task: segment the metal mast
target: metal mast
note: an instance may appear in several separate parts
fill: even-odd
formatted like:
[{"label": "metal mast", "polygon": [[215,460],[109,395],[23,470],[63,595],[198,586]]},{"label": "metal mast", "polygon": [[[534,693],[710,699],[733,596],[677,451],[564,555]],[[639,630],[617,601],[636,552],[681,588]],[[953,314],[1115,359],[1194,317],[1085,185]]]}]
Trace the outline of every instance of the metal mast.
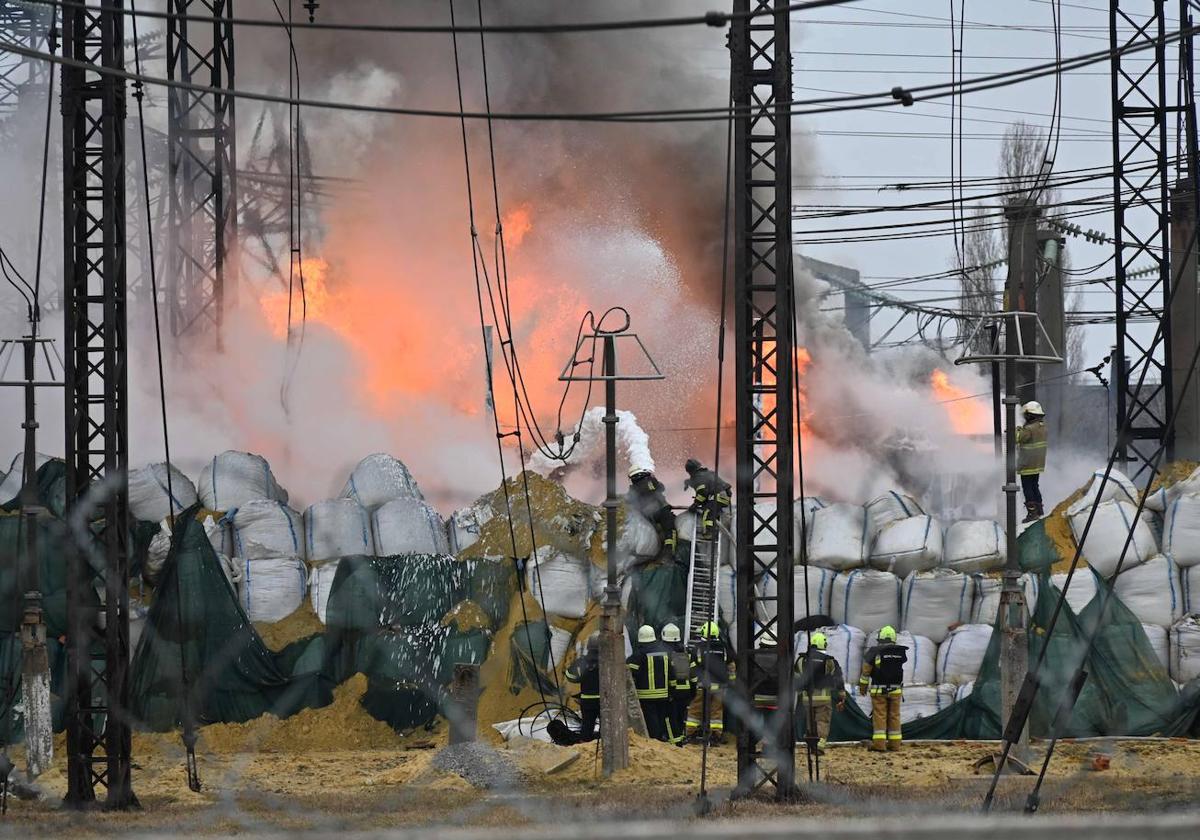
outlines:
[{"label": "metal mast", "polygon": [[[741,15],[732,26],[730,35],[735,111],[735,229],[736,439],[737,673],[743,724],[737,741],[739,790],[747,794],[770,782],[782,798],[794,792],[794,732],[792,703],[793,641],[793,339],[790,137],[791,72],[788,3],[783,0],[735,0],[734,10]],[[758,687],[777,677],[779,710],[774,718],[760,721],[748,706]],[[776,598],[760,597],[753,583],[763,574],[777,578]],[[759,626],[759,602],[772,601],[778,619]],[[774,665],[774,674],[755,666],[756,652],[774,643],[775,655],[758,656]],[[745,17],[751,10],[763,16]]]},{"label": "metal mast", "polygon": [[[1168,121],[1179,109],[1167,103],[1166,0],[1111,0],[1110,13],[1114,202],[1116,321],[1115,385],[1117,434],[1129,424],[1128,434],[1118,440],[1120,459],[1140,461],[1134,476],[1141,474],[1149,460],[1165,447],[1169,458],[1173,443],[1166,427],[1171,395],[1171,326],[1168,302],[1171,293],[1169,204]],[[1143,287],[1134,288],[1129,273],[1149,261],[1158,268]],[[1161,342],[1156,345],[1152,338],[1159,323],[1162,328]],[[1140,330],[1131,331],[1129,325],[1136,322],[1149,323]]]},{"label": "metal mast", "polygon": [[[237,201],[235,129],[235,101],[232,96],[172,88],[168,97],[169,201],[168,289],[170,329],[176,337],[212,334],[219,347],[224,310],[236,286]],[[234,80],[233,0],[170,0],[167,36],[167,78],[220,89],[232,89]],[[212,18],[211,26],[190,24],[188,17]]]},{"label": "metal mast", "polygon": [[127,716],[129,647],[127,527],[128,523],[127,354],[126,309],[125,80],[98,68],[123,71],[123,0],[92,0],[62,7],[64,56],[84,66],[64,65],[62,72],[64,248],[66,492],[69,520],[86,533],[88,521],[103,521],[96,540],[80,539],[69,556],[68,579],[68,806],[82,807],[95,800],[94,785],[106,787],[108,808],[125,808],[138,804],[131,787],[130,726]]}]

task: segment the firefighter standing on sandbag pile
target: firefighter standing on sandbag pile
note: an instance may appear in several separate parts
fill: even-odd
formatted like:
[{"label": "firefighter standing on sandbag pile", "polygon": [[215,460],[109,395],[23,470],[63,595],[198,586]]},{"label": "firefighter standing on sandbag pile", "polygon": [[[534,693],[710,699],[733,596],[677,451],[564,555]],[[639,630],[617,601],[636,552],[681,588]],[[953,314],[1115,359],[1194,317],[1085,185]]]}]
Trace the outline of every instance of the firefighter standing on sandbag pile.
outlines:
[{"label": "firefighter standing on sandbag pile", "polygon": [[[806,721],[806,726],[813,725],[817,739],[817,754],[824,754],[832,716],[832,708],[835,702],[839,711],[844,708],[846,696],[843,673],[838,661],[827,653],[827,638],[824,633],[818,631],[811,633],[808,649],[798,657],[796,665],[798,700],[797,716]],[[809,716],[810,706],[812,713],[811,721]]]},{"label": "firefighter standing on sandbag pile", "polygon": [[707,739],[710,744],[724,744],[723,705],[724,693],[729,682],[733,679],[732,664],[729,650],[721,636],[719,625],[714,621],[710,621],[701,626],[699,639],[693,647],[691,665],[695,694],[688,708],[686,725],[688,733],[688,741],[701,741]]},{"label": "firefighter standing on sandbag pile", "polygon": [[633,675],[636,691],[645,721],[648,734],[651,738],[663,741],[669,741],[670,681],[670,664],[668,650],[659,644],[653,626],[643,625],[638,629],[637,644],[626,662]]},{"label": "firefighter standing on sandbag pile", "polygon": [[685,723],[689,706],[695,691],[692,681],[690,660],[682,642],[679,627],[673,623],[668,623],[663,627],[661,635],[662,644],[668,651],[670,667],[670,693],[671,705],[669,719],[670,728],[669,739],[672,744],[682,746],[685,732]]},{"label": "firefighter standing on sandbag pile", "polygon": [[[684,483],[684,489],[692,488],[695,494],[690,510],[699,515],[699,536],[704,539],[711,539],[721,521],[724,511],[731,503],[731,486],[718,476],[716,472],[703,466],[698,460],[691,458],[686,463],[685,468],[689,476]],[[690,539],[691,534],[684,537]]]},{"label": "firefighter standing on sandbag pile", "polygon": [[1040,475],[1045,471],[1047,450],[1047,431],[1044,411],[1038,402],[1030,401],[1021,407],[1025,423],[1016,430],[1017,456],[1017,472],[1020,477],[1027,514],[1022,523],[1030,523],[1044,517],[1043,501],[1040,489]]},{"label": "firefighter standing on sandbag pile", "polygon": [[868,650],[864,655],[859,690],[861,695],[871,694],[873,731],[870,749],[874,751],[899,750],[902,742],[900,713],[902,699],[903,667],[907,660],[906,648],[896,643],[896,632],[892,626],[885,626],[878,633],[879,643]]},{"label": "firefighter standing on sandbag pile", "polygon": [[580,685],[578,697],[581,715],[580,740],[591,741],[596,739],[596,727],[600,711],[600,687],[599,634],[595,632],[588,640],[586,652],[566,669],[565,676],[569,682]]},{"label": "firefighter standing on sandbag pile", "polygon": [[674,556],[677,541],[676,528],[676,517],[666,496],[664,487],[649,469],[634,465],[629,471],[630,487],[626,497],[627,503],[632,510],[636,510],[654,526],[659,539],[662,554],[670,557]]}]

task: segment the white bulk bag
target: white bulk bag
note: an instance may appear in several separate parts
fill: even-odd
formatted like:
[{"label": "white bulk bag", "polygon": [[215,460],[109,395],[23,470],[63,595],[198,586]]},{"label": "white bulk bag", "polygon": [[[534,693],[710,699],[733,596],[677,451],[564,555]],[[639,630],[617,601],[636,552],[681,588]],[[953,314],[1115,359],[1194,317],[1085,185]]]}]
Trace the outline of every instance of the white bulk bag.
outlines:
[{"label": "white bulk bag", "polygon": [[834,578],[832,597],[832,617],[837,623],[853,625],[867,633],[888,625],[896,627],[900,624],[899,603],[900,579],[891,573],[869,569],[844,572]]},{"label": "white bulk bag", "polygon": [[311,606],[322,624],[326,623],[326,614],[328,601],[339,564],[338,560],[312,567],[309,578],[309,594]]},{"label": "white bulk bag", "polygon": [[[819,628],[827,639],[826,653],[836,659],[842,669],[844,678],[849,685],[857,686],[862,670],[862,659],[866,635],[858,628],[846,625]],[[808,649],[808,633],[802,632],[795,637],[795,650],[798,655]]]},{"label": "white bulk bag", "polygon": [[[1126,552],[1122,569],[1128,569],[1144,562],[1158,553],[1155,538],[1147,517],[1136,518],[1136,503],[1114,500],[1099,505],[1081,553],[1093,569],[1105,579],[1110,578],[1116,571],[1124,545],[1132,527],[1134,536]],[[1070,516],[1070,526],[1077,543],[1083,543],[1082,536],[1089,514],[1089,509],[1085,508]]]},{"label": "white bulk bag", "polygon": [[1200,565],[1181,569],[1181,586],[1185,614],[1200,613]]},{"label": "white bulk bag", "polygon": [[[1081,564],[1077,569],[1066,592],[1066,598],[1067,604],[1075,615],[1079,615],[1082,611],[1093,599],[1098,589],[1098,583],[1097,576],[1085,565]],[[1066,584],[1067,573],[1063,572],[1051,575],[1051,582],[1061,596]]]},{"label": "white bulk bag", "polygon": [[1114,500],[1137,504],[1140,494],[1135,484],[1119,470],[1113,469],[1102,491],[1100,488],[1105,470],[1094,471],[1090,483],[1082,496],[1067,508],[1066,514],[1069,519],[1082,512],[1086,513],[1092,506],[1098,495],[1101,503]]},{"label": "white bulk bag", "polygon": [[1164,668],[1169,670],[1170,656],[1170,642],[1167,628],[1158,625],[1142,623],[1142,628],[1155,655]]},{"label": "white bulk bag", "polygon": [[869,564],[872,568],[892,572],[902,578],[912,573],[936,568],[942,561],[942,527],[935,518],[925,515],[892,521],[876,534],[870,553]]},{"label": "white bulk bag", "polygon": [[980,573],[1002,569],[1006,561],[1006,543],[1004,531],[997,522],[990,520],[958,520],[947,527],[943,540],[943,566],[968,574]]},{"label": "white bulk bag", "polygon": [[[833,582],[836,574],[830,570],[809,565],[807,569],[807,584],[808,610],[806,605],[805,567],[793,567],[793,610],[794,620],[798,621],[810,615],[827,615],[831,617],[831,601]],[[777,578],[772,574],[764,574],[758,585],[759,593],[766,598],[776,598],[778,593]],[[758,602],[758,620],[765,625],[777,616],[776,601],[762,600]]]},{"label": "white bulk bag", "polygon": [[1168,487],[1161,487],[1147,497],[1145,505],[1146,509],[1161,513],[1167,510],[1173,501],[1185,495],[1200,493],[1200,466],[1186,478]]},{"label": "white bulk bag", "polygon": [[409,469],[399,460],[387,454],[375,453],[362,459],[351,473],[341,493],[340,497],[353,499],[366,508],[373,509],[390,501],[401,499],[412,499],[423,500],[423,496]]},{"label": "white bulk bag", "polygon": [[1171,676],[1176,682],[1185,683],[1200,677],[1200,615],[1188,615],[1171,627],[1169,634],[1169,668]]},{"label": "white bulk bag", "polygon": [[557,670],[562,668],[572,639],[572,633],[549,622],[549,651],[550,659],[546,665]]},{"label": "white bulk bag", "polygon": [[977,678],[992,635],[992,626],[985,624],[968,624],[955,629],[939,647],[937,659],[937,674],[939,682],[957,685],[973,681]]},{"label": "white bulk bag", "polygon": [[[972,623],[993,626],[998,614],[1003,584],[1002,578],[977,575],[975,579],[975,599],[972,611]],[[1039,594],[1039,580],[1037,576],[1026,573],[1020,576],[1019,583],[1022,589],[1026,606],[1026,617],[1031,614],[1036,605]]]},{"label": "white bulk bag", "polygon": [[307,589],[307,569],[303,561],[297,556],[248,559],[243,561],[243,579],[239,587],[239,599],[250,621],[269,623],[279,621],[294,612],[304,599]]},{"label": "white bulk bag", "polygon": [[857,568],[864,565],[866,554],[866,512],[861,506],[842,503],[837,503],[814,511],[811,516],[808,537],[808,560],[811,565],[840,570]]},{"label": "white bulk bag", "polygon": [[587,611],[589,595],[589,563],[566,555],[550,546],[541,546],[530,560],[527,569],[527,587],[546,614],[555,615],[571,618],[582,618]]},{"label": "white bulk bag", "polygon": [[131,471],[128,478],[129,491],[128,495],[130,512],[133,518],[140,521],[161,521],[173,513],[177,514],[196,503],[198,498],[195,486],[189,478],[172,465],[170,469],[170,491],[173,496],[168,495],[168,470],[166,462],[159,462]]},{"label": "white bulk bag", "polygon": [[250,501],[229,511],[225,517],[225,524],[230,528],[231,540],[230,550],[233,555],[249,559],[297,555],[303,557],[305,553],[304,522],[300,514],[278,501],[261,499]]},{"label": "white bulk bag", "polygon": [[316,565],[346,556],[375,554],[369,514],[355,501],[345,498],[338,498],[314,503],[304,513],[305,539],[308,560]]},{"label": "white bulk bag", "polygon": [[1142,623],[1168,627],[1184,615],[1183,601],[1178,568],[1169,558],[1159,555],[1138,566],[1126,570],[1117,576],[1113,584],[1113,593]]},{"label": "white bulk bag", "polygon": [[901,622],[905,630],[928,638],[937,643],[941,643],[949,633],[951,625],[970,622],[974,603],[975,581],[969,576],[946,569],[937,569],[927,572],[914,572],[903,580],[901,590]]},{"label": "white bulk bag", "polygon": [[732,648],[737,642],[736,603],[736,572],[731,566],[723,565],[719,568],[717,593],[718,599],[718,612],[727,633],[727,640]]},{"label": "white bulk bag", "polygon": [[[160,523],[159,531],[152,536],[147,548],[147,555],[143,562],[142,574],[147,583],[155,584],[170,551],[172,536],[170,521],[165,517]],[[204,518],[202,525],[219,563],[232,583],[237,583],[238,579],[230,559],[222,549],[222,527],[211,514]]]},{"label": "white bulk bag", "polygon": [[857,679],[854,683],[849,685],[847,689],[854,702],[867,718],[869,722],[873,715],[872,700],[870,695],[863,696],[858,693],[857,686]]},{"label": "white bulk bag", "polygon": [[[676,517],[676,530],[678,539],[692,542],[695,535],[695,529],[698,518],[696,514],[688,509],[678,513]],[[719,541],[720,561],[722,565],[728,564],[732,567],[735,563],[736,559],[731,549],[729,537],[721,530]]]},{"label": "white bulk bag", "polygon": [[918,719],[931,716],[950,706],[954,701],[956,689],[955,685],[939,684],[937,685],[908,685],[903,690],[903,701],[901,705],[901,723],[906,724]]},{"label": "white bulk bag", "polygon": [[494,514],[490,506],[483,504],[477,504],[457,511],[452,514],[448,524],[448,529],[452,552],[456,554],[473,545],[479,541],[482,527],[493,518]]},{"label": "white bulk bag", "polygon": [[957,687],[954,698],[955,702],[959,702],[969,696],[973,692],[974,684],[973,680],[962,684]]},{"label": "white bulk bag", "polygon": [[270,499],[287,503],[289,494],[277,483],[268,463],[261,455],[230,450],[213,457],[203,469],[200,477],[198,489],[200,499],[206,508],[225,511],[256,499]]},{"label": "white bulk bag", "polygon": [[793,509],[794,543],[796,551],[796,562],[801,562],[801,548],[807,544],[807,533],[812,523],[812,516],[814,512],[828,506],[825,501],[817,497],[803,497],[794,501]]},{"label": "white bulk bag", "polygon": [[1177,565],[1184,567],[1200,564],[1200,493],[1191,493],[1175,498],[1167,508],[1165,516],[1162,541],[1162,553],[1172,558]]},{"label": "white bulk bag", "polygon": [[642,513],[626,505],[625,514],[618,536],[616,552],[620,563],[625,566],[636,563],[640,560],[657,557],[662,545],[655,527]]},{"label": "white bulk bag", "polygon": [[[928,638],[905,631],[897,632],[896,644],[906,647],[907,659],[903,667],[903,685],[934,684],[936,677],[936,658],[938,645]],[[879,644],[878,630],[867,635],[864,645],[864,658],[867,651]]]},{"label": "white bulk bag", "polygon": [[379,506],[371,516],[372,533],[375,551],[380,556],[390,556],[404,554],[445,554],[449,552],[449,540],[443,523],[438,513],[421,499],[409,497],[392,500]]},{"label": "white bulk bag", "polygon": [[869,537],[874,537],[886,526],[894,521],[923,515],[924,511],[913,497],[894,491],[889,491],[874,499],[865,506],[865,510],[868,526],[867,532]]}]

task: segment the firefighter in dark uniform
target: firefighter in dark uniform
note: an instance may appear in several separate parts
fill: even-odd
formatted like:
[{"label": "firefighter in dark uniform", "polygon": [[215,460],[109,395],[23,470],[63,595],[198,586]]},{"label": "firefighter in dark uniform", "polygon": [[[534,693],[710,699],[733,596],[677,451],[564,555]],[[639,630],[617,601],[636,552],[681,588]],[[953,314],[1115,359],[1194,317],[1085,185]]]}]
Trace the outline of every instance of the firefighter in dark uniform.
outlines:
[{"label": "firefighter in dark uniform", "polygon": [[[843,672],[837,660],[826,652],[828,642],[824,633],[818,631],[811,633],[808,649],[797,659],[796,668],[797,680],[796,689],[799,693],[799,703],[796,714],[809,725],[814,727],[817,738],[817,749],[819,754],[823,754],[831,723],[833,706],[835,702],[839,711],[844,708],[846,696]],[[811,707],[812,720],[808,719]]]},{"label": "firefighter in dark uniform", "polygon": [[677,543],[676,526],[676,517],[665,495],[664,487],[649,469],[639,466],[632,466],[629,471],[630,486],[626,499],[630,508],[637,511],[653,525],[659,538],[662,553],[669,557],[674,555]]},{"label": "firefighter in dark uniform", "polygon": [[879,643],[868,650],[864,655],[859,687],[860,695],[871,694],[873,730],[871,747],[873,751],[900,750],[902,741],[900,712],[902,699],[903,667],[907,660],[906,647],[896,644],[896,631],[890,626],[885,626],[878,633]]},{"label": "firefighter in dark uniform", "polygon": [[779,695],[778,650],[775,638],[771,631],[764,631],[759,642],[760,646],[753,653],[752,661],[755,672],[755,682],[752,687],[753,693],[752,700],[755,710],[761,715],[764,740],[774,744],[778,725]]},{"label": "firefighter in dark uniform", "polygon": [[685,733],[685,725],[688,709],[695,691],[692,681],[690,660],[682,641],[679,627],[673,623],[668,623],[662,628],[661,643],[669,655],[671,683],[670,687],[671,709],[669,718],[671,743],[682,746]]},{"label": "firefighter in dark uniform", "polygon": [[669,741],[670,683],[670,665],[668,651],[658,643],[654,629],[648,625],[644,625],[638,630],[637,643],[626,664],[632,673],[637,694],[649,736],[660,741]]},{"label": "firefighter in dark uniform", "polygon": [[[697,460],[693,458],[686,462],[685,468],[689,476],[684,483],[684,489],[692,488],[695,494],[690,509],[699,516],[700,537],[707,539],[711,538],[725,511],[731,503],[731,486],[717,475],[714,471],[705,467]],[[685,534],[685,538],[690,539],[691,535]]]},{"label": "firefighter in dark uniform", "polygon": [[568,681],[579,686],[578,700],[580,705],[581,725],[579,734],[582,741],[590,741],[596,739],[596,727],[600,711],[600,690],[599,634],[593,634],[589,639],[585,654],[568,667],[565,674]]},{"label": "firefighter in dark uniform", "polygon": [[721,636],[719,625],[711,620],[701,627],[700,637],[693,646],[691,662],[691,675],[695,693],[688,708],[686,726],[689,740],[696,741],[707,739],[712,744],[724,743],[723,703],[726,687],[733,678],[730,652]]}]

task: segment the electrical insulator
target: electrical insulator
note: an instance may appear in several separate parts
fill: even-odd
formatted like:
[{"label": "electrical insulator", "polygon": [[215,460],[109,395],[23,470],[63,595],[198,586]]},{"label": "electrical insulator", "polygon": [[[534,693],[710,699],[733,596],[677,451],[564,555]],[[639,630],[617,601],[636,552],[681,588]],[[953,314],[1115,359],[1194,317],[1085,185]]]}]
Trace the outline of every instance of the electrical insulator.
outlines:
[{"label": "electrical insulator", "polygon": [[303,6],[308,12],[310,24],[315,22],[315,15],[316,11],[319,7],[319,2],[316,0],[305,0]]}]

